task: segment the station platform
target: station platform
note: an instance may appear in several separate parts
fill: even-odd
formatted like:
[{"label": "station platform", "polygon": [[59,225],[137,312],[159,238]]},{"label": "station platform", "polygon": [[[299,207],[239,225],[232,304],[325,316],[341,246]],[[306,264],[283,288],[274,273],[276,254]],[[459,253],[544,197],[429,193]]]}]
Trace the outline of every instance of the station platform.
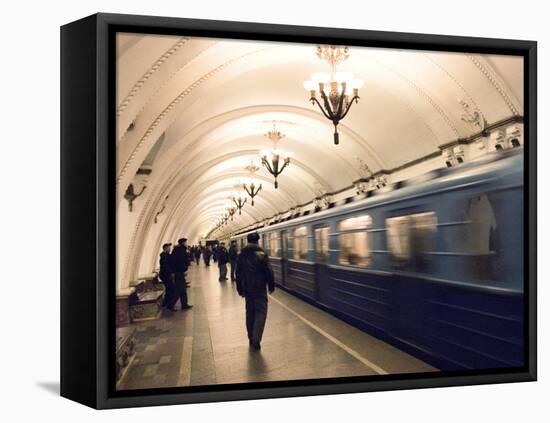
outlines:
[{"label": "station platform", "polygon": [[160,319],[136,324],[136,355],[116,387],[120,390],[271,381],[439,371],[433,367],[383,342],[280,289],[269,296],[267,321],[260,351],[249,350],[245,321],[245,302],[237,293],[234,282],[218,282],[218,266],[214,263],[207,268],[202,261],[198,266],[194,264],[189,268],[187,278],[191,285],[188,289],[189,301],[194,307],[188,311],[164,312]]}]

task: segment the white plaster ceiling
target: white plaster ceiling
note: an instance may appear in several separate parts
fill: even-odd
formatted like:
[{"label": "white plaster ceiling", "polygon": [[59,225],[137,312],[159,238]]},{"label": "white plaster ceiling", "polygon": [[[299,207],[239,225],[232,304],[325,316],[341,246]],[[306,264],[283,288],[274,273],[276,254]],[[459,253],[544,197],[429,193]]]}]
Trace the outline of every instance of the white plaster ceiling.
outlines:
[{"label": "white plaster ceiling", "polygon": [[[133,278],[143,262],[154,263],[160,245],[185,233],[193,242],[208,232],[213,222],[224,210],[228,196],[240,179],[249,175],[244,168],[262,149],[271,146],[265,135],[275,120],[278,129],[286,135],[279,143],[280,148],[294,153],[291,164],[279,178],[279,190],[273,188],[273,179],[264,168],[256,176],[264,185],[253,206],[245,205],[242,216],[236,216],[224,231],[234,230],[311,200],[316,186],[330,192],[344,188],[360,177],[357,158],[361,158],[374,171],[394,168],[438,150],[438,146],[473,134],[479,130],[461,119],[463,111],[460,99],[481,110],[489,124],[523,113],[523,66],[521,58],[513,57],[379,49],[350,47],[350,58],[338,68],[349,71],[365,81],[359,100],[339,126],[340,145],[333,145],[333,127],[316,106],[311,105],[301,83],[313,72],[330,70],[315,54],[314,46],[307,45],[132,34],[121,34],[118,39],[117,80],[117,196],[119,215],[118,226],[120,278]],[[136,200],[131,217],[123,194],[149,152],[164,132],[165,137],[153,164],[144,194]],[[163,204],[165,208],[155,225],[151,222]]]}]

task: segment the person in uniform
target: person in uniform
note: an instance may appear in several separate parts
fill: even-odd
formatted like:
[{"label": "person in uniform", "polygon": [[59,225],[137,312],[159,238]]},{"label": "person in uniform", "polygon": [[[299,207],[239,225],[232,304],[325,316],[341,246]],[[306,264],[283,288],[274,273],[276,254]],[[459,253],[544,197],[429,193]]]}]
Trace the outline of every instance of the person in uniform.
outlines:
[{"label": "person in uniform", "polygon": [[227,281],[227,264],[229,260],[229,255],[224,243],[222,242],[217,249],[217,259],[219,270],[219,282]]},{"label": "person in uniform", "polygon": [[253,350],[259,350],[267,316],[268,302],[267,289],[271,294],[275,289],[273,271],[270,265],[268,256],[262,248],[258,245],[259,237],[258,233],[254,232],[247,235],[247,240],[248,244],[242,249],[237,259],[236,274],[236,281],[238,294],[245,298],[246,310],[246,324],[250,348]]},{"label": "person in uniform", "polygon": [[172,302],[174,297],[174,272],[171,266],[171,259],[170,255],[172,247],[170,243],[165,243],[162,248],[163,250],[160,256],[160,262],[159,277],[165,287],[165,295],[163,301],[163,307],[168,308]]},{"label": "person in uniform", "polygon": [[191,308],[192,306],[188,304],[187,291],[187,286],[185,278],[185,274],[190,264],[189,258],[185,244],[187,240],[185,237],[178,240],[178,244],[174,249],[172,253],[170,262],[175,275],[174,280],[175,290],[175,294],[173,299],[169,306],[170,309],[174,311],[174,308],[179,298],[181,305],[181,311]]},{"label": "person in uniform", "polygon": [[236,266],[238,255],[237,245],[235,240],[232,240],[230,246],[228,253],[229,255],[230,270],[230,274],[231,282],[235,282],[235,274]]}]

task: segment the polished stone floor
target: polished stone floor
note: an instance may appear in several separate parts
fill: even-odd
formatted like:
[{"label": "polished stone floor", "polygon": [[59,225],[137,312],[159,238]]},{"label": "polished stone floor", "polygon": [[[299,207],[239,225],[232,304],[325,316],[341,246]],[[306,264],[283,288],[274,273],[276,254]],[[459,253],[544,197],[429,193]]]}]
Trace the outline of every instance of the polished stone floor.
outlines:
[{"label": "polished stone floor", "polygon": [[268,316],[261,351],[249,351],[245,325],[244,300],[238,295],[232,282],[218,282],[218,270],[216,266],[205,267],[203,262],[198,266],[192,265],[187,274],[192,287],[188,289],[190,303],[194,305],[191,310],[165,313],[161,319],[137,324],[137,336],[136,356],[118,385],[118,390],[235,383],[351,376],[436,371],[433,367],[353,327],[281,290],[276,290],[269,300]]}]

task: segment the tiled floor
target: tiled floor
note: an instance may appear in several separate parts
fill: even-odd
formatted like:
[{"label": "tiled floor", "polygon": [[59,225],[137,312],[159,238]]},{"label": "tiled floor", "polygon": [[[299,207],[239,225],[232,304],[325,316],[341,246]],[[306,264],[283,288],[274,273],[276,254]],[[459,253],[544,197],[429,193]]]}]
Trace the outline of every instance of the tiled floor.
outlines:
[{"label": "tiled floor", "polygon": [[161,319],[136,325],[137,333],[136,357],[119,384],[118,389],[134,389],[234,383],[398,373],[436,371],[436,369],[353,327],[281,290],[276,290],[269,300],[268,318],[260,352],[249,351],[245,325],[244,299],[237,295],[234,285],[230,282],[219,283],[216,266],[205,267],[202,263],[189,269],[188,278],[192,287],[188,290],[190,302],[194,307],[188,311],[172,313],[166,312]]}]

